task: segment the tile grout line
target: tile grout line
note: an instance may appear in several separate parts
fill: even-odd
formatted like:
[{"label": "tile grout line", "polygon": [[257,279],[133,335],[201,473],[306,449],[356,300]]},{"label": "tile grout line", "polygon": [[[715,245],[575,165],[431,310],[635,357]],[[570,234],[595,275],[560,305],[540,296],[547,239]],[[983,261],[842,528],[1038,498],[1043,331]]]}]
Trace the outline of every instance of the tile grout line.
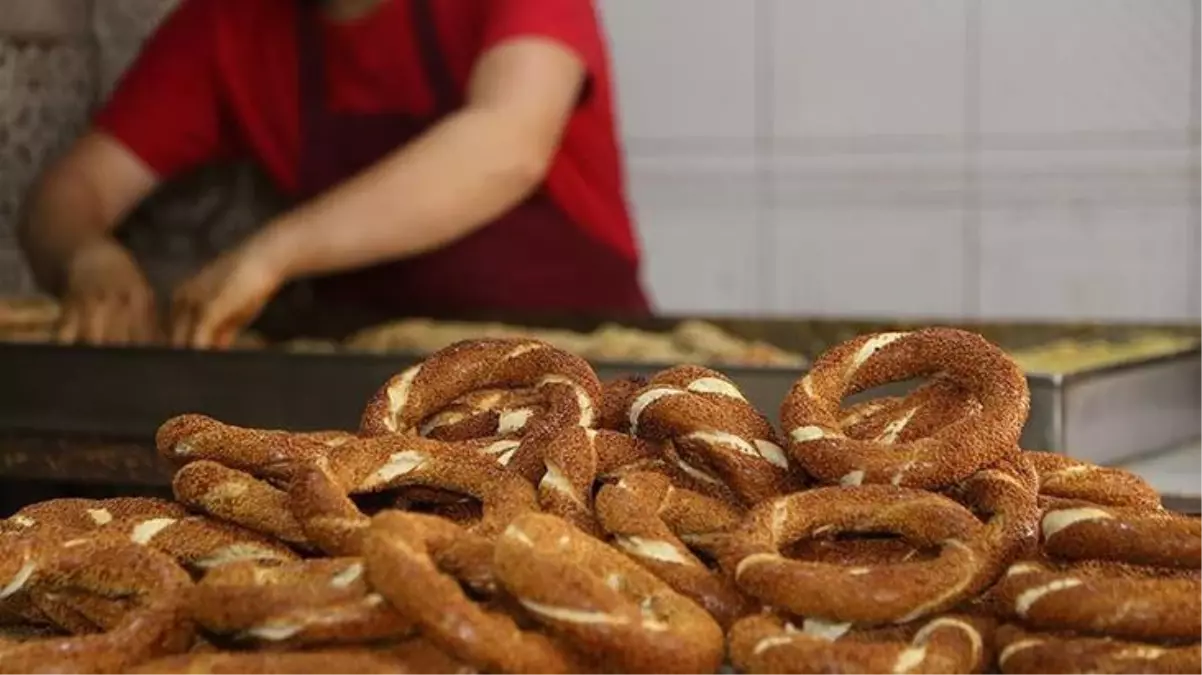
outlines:
[{"label": "tile grout line", "polygon": [[963,175],[964,189],[961,238],[962,250],[962,312],[970,318],[980,318],[982,310],[982,279],[981,262],[983,255],[981,237],[982,205],[980,168],[981,158],[981,121],[982,35],[981,0],[971,0],[966,3],[965,30],[963,111],[964,117]]},{"label": "tile grout line", "polygon": [[775,170],[775,46],[773,24],[775,0],[756,0],[753,21],[755,50],[753,59],[754,75],[754,119],[755,175],[754,199],[756,236],[757,294],[759,298],[755,314],[779,313],[782,308],[778,307],[776,247]]},{"label": "tile grout line", "polygon": [[[1192,291],[1190,295],[1191,307],[1186,308],[1186,316],[1202,316],[1202,168],[1195,164],[1191,181],[1191,218],[1193,226],[1189,228],[1192,272],[1191,277]],[[1202,125],[1202,3],[1195,2],[1191,4],[1191,49],[1190,102],[1192,123]],[[1196,160],[1202,153],[1202,149],[1198,146],[1199,138],[1192,138]]]}]

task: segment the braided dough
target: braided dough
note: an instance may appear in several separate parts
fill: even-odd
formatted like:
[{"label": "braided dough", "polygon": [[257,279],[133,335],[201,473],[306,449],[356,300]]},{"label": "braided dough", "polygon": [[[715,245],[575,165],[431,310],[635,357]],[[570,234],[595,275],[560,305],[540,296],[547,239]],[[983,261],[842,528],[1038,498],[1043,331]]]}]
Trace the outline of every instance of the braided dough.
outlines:
[{"label": "braided dough", "polygon": [[[830,350],[796,385],[782,407],[788,445],[725,375],[694,365],[601,384],[587,363],[540,341],[496,338],[457,344],[389,380],[369,401],[359,431],[303,433],[232,426],[197,414],[168,419],[155,438],[161,454],[179,467],[173,482],[177,502],[148,499],[56,500],[28,507],[0,522],[0,623],[0,672],[35,669],[104,672],[714,672],[728,658],[746,672],[977,672],[1199,670],[1200,521],[1164,512],[1152,488],[1132,474],[1017,448],[1028,401],[1022,374],[996,347],[963,330],[928,330],[863,336]],[[907,395],[843,405],[843,396],[914,375],[931,378]]]},{"label": "braided dough", "polygon": [[670,585],[673,589],[697,602],[724,627],[752,609],[748,600],[728,577],[710,568],[689,549],[689,544],[713,554],[718,544],[742,519],[743,513],[724,502],[673,487],[667,477],[658,473],[643,472],[626,475],[616,483],[603,486],[597,495],[596,506],[602,529],[611,536],[614,545]]},{"label": "braided dough", "polygon": [[510,673],[538,672],[549,673],[571,672],[577,668],[570,653],[538,633],[521,630],[508,615],[488,612],[467,598],[456,581],[436,564],[437,550],[450,546],[461,534],[458,527],[446,521],[417,514],[385,512],[375,517],[364,541],[364,552],[371,582],[389,602],[407,616],[413,617],[427,638],[480,669]]},{"label": "braided dough", "polygon": [[998,661],[1001,672],[1009,674],[1030,673],[1196,673],[1202,671],[1202,646],[1195,644],[1175,646],[1150,644],[1100,637],[1076,637],[1043,633],[1031,633],[1013,625],[1004,625],[997,632],[999,654]]},{"label": "braided dough", "polygon": [[1145,510],[1161,510],[1160,496],[1145,480],[1134,474],[1124,470],[1097,466],[1054,453],[1030,451],[1024,454],[1039,474],[1039,492],[1041,496],[1089,502],[1104,506],[1130,507]]},{"label": "braided dough", "polygon": [[499,581],[537,621],[571,642],[576,648],[608,669],[641,673],[683,673],[714,672],[721,664],[724,648],[721,628],[708,613],[692,601],[672,590],[666,583],[614,549],[551,516],[533,513],[516,518],[497,542],[494,563]]},{"label": "braided dough", "polygon": [[775,431],[765,417],[752,407],[734,383],[720,373],[698,366],[679,366],[661,372],[633,397],[628,414],[630,434],[649,440],[669,444],[676,455],[675,465],[695,481],[698,490],[721,497],[728,488],[743,504],[752,504],[792,490],[796,486],[789,462]]},{"label": "braided dough", "polygon": [[[781,420],[789,436],[789,452],[808,472],[824,482],[845,484],[880,483],[922,488],[949,486],[1002,458],[1005,453],[1016,447],[1029,407],[1029,392],[1024,374],[1000,349],[977,334],[949,328],[931,328],[911,332],[865,335],[832,348],[815,361],[812,370],[793,387],[781,407]],[[842,427],[841,402],[847,395],[890,383],[938,373],[968,391],[981,403],[979,411],[946,424],[931,434],[908,442],[888,443],[849,437]]]},{"label": "braided dough", "polygon": [[62,637],[37,638],[23,643],[0,643],[0,672],[11,673],[44,672],[49,663],[61,671],[104,673],[121,672],[131,665],[162,655],[185,649],[191,640],[191,627],[182,620],[187,588],[192,584],[188,575],[167,556],[142,546],[85,541],[77,545],[58,545],[50,551],[25,547],[22,557],[25,563],[12,575],[4,574],[9,581],[0,592],[2,598],[26,590],[44,593],[78,590],[104,597],[135,597],[136,607],[118,617],[100,633]]},{"label": "braided dough", "polygon": [[777,616],[765,614],[744,619],[734,626],[729,637],[731,658],[735,666],[748,673],[859,672],[868,673],[984,673],[990,660],[987,638],[992,632],[988,621],[981,618],[962,615],[946,615],[926,621],[900,635],[897,629],[889,631],[854,631],[850,624],[828,623],[811,619],[804,620],[799,627]]},{"label": "braided dough", "polygon": [[[743,591],[794,614],[831,621],[872,624],[909,622],[948,609],[971,594],[979,580],[981,560],[970,543],[981,535],[983,525],[963,506],[936,494],[884,485],[868,485],[855,488],[822,488],[775,499],[753,509],[736,537],[724,562]],[[843,532],[895,533],[918,548],[938,547],[939,555],[932,559],[911,561],[895,565],[845,568],[827,563],[786,559],[781,553],[780,546],[817,534]]]},{"label": "braided dough", "polygon": [[315,645],[360,644],[406,637],[413,632],[413,625],[370,589],[364,581],[364,561],[354,558],[309,559],[269,568],[251,561],[228,565],[210,572],[196,586],[190,603],[192,619],[209,632],[230,637],[235,641],[288,649]]}]

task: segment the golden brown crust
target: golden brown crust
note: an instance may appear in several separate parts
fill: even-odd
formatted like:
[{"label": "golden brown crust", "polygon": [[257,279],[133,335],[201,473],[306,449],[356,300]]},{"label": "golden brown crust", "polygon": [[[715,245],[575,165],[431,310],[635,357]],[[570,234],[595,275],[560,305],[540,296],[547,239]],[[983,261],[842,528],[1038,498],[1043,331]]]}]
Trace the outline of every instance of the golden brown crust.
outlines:
[{"label": "golden brown crust", "polygon": [[266,646],[274,650],[323,645],[363,644],[406,637],[413,632],[413,625],[370,589],[364,579],[363,560],[355,558],[333,558],[299,561],[280,566],[268,567],[250,561],[228,565],[210,572],[193,590],[189,605],[192,618],[205,630],[243,644]]},{"label": "golden brown crust", "polygon": [[1196,570],[1169,576],[1157,570],[1106,563],[1082,563],[1070,565],[1053,565],[1024,560],[1011,566],[993,591],[1006,615],[1033,628],[1047,630],[1071,630],[1085,633],[1140,640],[1196,640],[1202,632],[1202,587]]},{"label": "golden brown crust", "polygon": [[354,649],[345,648],[307,651],[261,652],[220,652],[175,655],[143,664],[128,672],[151,674],[240,674],[249,675],[281,673],[293,673],[299,675],[340,675],[346,673],[358,674],[453,673],[467,673],[471,670],[445,667],[455,663],[452,659],[410,658],[380,649]]},{"label": "golden brown crust", "polygon": [[753,609],[753,604],[738,589],[733,580],[708,566],[692,552],[689,545],[714,552],[714,543],[738,526],[743,515],[741,511],[723,502],[673,487],[667,477],[660,474],[644,472],[625,475],[620,481],[603,486],[596,497],[596,507],[602,530],[609,535],[612,544],[669,584],[673,589],[698,603],[726,629],[734,620]]},{"label": "golden brown crust", "polygon": [[80,591],[99,596],[136,598],[137,607],[126,612],[104,632],[65,637],[36,638],[25,642],[0,644],[0,672],[11,673],[43,672],[51,665],[60,672],[120,673],[134,664],[162,655],[183,651],[191,642],[192,628],[184,619],[186,589],[192,584],[188,575],[166,555],[143,546],[85,541],[76,546],[62,545],[40,549],[40,554],[29,548],[24,549],[22,567],[10,579],[4,590],[10,592],[24,590],[43,592]]},{"label": "golden brown crust", "polygon": [[[981,579],[979,551],[970,544],[981,536],[983,527],[973,514],[954,501],[933,493],[885,485],[869,485],[852,488],[822,488],[777,498],[753,509],[723,555],[723,567],[732,574],[741,589],[768,604],[798,615],[831,621],[873,624],[911,621],[946,610],[971,595]],[[895,565],[848,568],[823,562],[791,560],[781,556],[781,546],[825,532],[887,532],[897,534],[918,548],[940,548],[938,557]]]},{"label": "golden brown crust", "polygon": [[[815,362],[810,373],[796,383],[781,406],[781,419],[789,440],[789,453],[810,473],[825,483],[881,483],[933,489],[951,485],[996,461],[1016,446],[1029,408],[1029,392],[1023,371],[999,348],[978,335],[957,329],[930,328],[906,333],[884,333],[861,336],[830,349]],[[908,442],[886,443],[849,437],[842,427],[841,402],[846,396],[882,385],[937,373],[971,393],[981,405],[980,411],[946,424],[931,434]]]},{"label": "golden brown crust", "polygon": [[734,626],[729,636],[731,662],[742,671],[749,673],[810,673],[833,672],[886,673],[984,673],[991,660],[989,646],[992,636],[992,622],[980,617],[961,615],[946,615],[922,621],[908,627],[884,631],[861,631],[845,625],[811,621],[800,622],[800,627],[773,614],[762,614],[743,619]]},{"label": "golden brown crust", "polygon": [[610,671],[646,673],[693,673],[717,671],[724,654],[721,628],[705,610],[621,553],[552,516],[533,513],[515,519],[497,543],[494,562],[496,573],[503,587],[521,603],[534,619],[572,643],[579,651]]},{"label": "golden brown crust", "polygon": [[1165,645],[1065,634],[1029,632],[1015,625],[1003,625],[998,630],[998,661],[1000,672],[1008,674],[1081,673],[1143,674],[1152,673],[1197,673],[1202,671],[1202,644]]},{"label": "golden brown crust", "polygon": [[463,531],[448,521],[417,514],[385,512],[375,517],[364,540],[364,554],[369,582],[404,615],[413,618],[427,639],[470,664],[484,670],[509,673],[538,672],[572,672],[572,656],[538,633],[521,630],[507,615],[488,612],[465,596],[457,581],[436,563],[437,552],[452,545]]},{"label": "golden brown crust", "polygon": [[1040,478],[1040,496],[1090,502],[1106,506],[1128,507],[1155,511],[1161,509],[1160,495],[1142,478],[1126,470],[1099,466],[1052,452],[1026,451],[1025,455],[1035,468]]},{"label": "golden brown crust", "polygon": [[[392,379],[371,399],[361,434],[240,428],[194,414],[167,420],[158,433],[159,453],[179,466],[174,483],[177,500],[59,500],[29,507],[0,522],[0,621],[48,626],[73,636],[20,643],[16,634],[0,640],[0,670],[42,659],[48,669],[113,671],[134,667],[184,672],[271,671],[713,672],[729,645],[734,663],[747,671],[980,671],[990,659],[990,616],[1021,622],[1012,629],[1052,631],[1011,649],[1005,667],[1017,671],[1050,662],[1058,670],[1178,669],[1196,664],[1200,606],[1198,521],[1166,514],[1145,482],[1127,473],[1016,448],[1026,403],[1007,360],[977,336],[937,329],[863,337],[834,349],[792,392],[815,400],[832,425],[793,428],[792,462],[765,419],[722,374],[694,366],[673,367],[652,377],[599,384],[587,364],[542,342],[498,338],[456,345]],[[841,394],[907,375],[932,377],[910,395],[840,408]],[[95,570],[47,572],[72,549],[97,556]],[[847,485],[805,491],[804,463]],[[820,443],[830,430],[864,453],[842,457]],[[148,617],[151,641],[123,632],[133,617]],[[120,586],[139,570],[157,570],[164,582]],[[328,556],[300,560],[292,548]],[[193,622],[213,641],[192,639]],[[193,587],[182,567],[203,578]]]},{"label": "golden brown crust", "polygon": [[641,438],[671,445],[679,469],[698,479],[696,490],[721,498],[726,487],[746,506],[798,488],[776,431],[766,418],[749,403],[734,383],[718,372],[696,366],[678,366],[657,373],[631,400],[628,415],[630,433]]}]

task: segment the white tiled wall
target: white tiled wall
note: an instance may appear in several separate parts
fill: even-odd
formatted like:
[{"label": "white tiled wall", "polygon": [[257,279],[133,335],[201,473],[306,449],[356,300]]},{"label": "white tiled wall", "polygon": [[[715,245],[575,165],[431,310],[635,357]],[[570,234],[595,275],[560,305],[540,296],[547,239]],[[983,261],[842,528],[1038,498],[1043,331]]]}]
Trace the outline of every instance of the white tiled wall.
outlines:
[{"label": "white tiled wall", "polygon": [[649,260],[649,279],[661,309],[751,313],[1197,320],[1200,314],[1198,168],[1198,0],[599,0],[613,42],[633,198]]},{"label": "white tiled wall", "polygon": [[[647,276],[661,309],[678,312],[1199,320],[1200,291],[1198,0],[597,0],[611,36],[632,195],[647,256]],[[105,91],[150,28],[177,0],[0,0],[0,261],[0,293],[23,281],[9,236],[17,199],[35,170],[24,155],[40,157],[74,131],[51,118],[81,119],[83,100]],[[52,77],[42,93],[71,92],[70,103],[39,116],[21,79],[53,65],[58,53],[88,54],[81,77]],[[40,134],[53,121],[57,135]]]}]

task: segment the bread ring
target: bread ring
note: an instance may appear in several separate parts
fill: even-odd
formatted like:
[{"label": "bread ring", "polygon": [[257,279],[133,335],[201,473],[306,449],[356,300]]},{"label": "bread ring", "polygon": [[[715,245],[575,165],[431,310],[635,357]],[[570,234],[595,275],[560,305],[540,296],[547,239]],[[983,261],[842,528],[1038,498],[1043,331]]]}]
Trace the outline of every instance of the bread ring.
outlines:
[{"label": "bread ring", "polygon": [[721,628],[706,611],[619,552],[553,516],[531,513],[515,519],[497,543],[494,561],[499,582],[529,611],[533,618],[570,641],[583,654],[598,661],[607,670],[638,673],[695,673],[714,672],[722,662],[724,647]]},{"label": "bread ring", "polygon": [[375,516],[364,540],[363,548],[369,582],[402,614],[415,620],[424,636],[440,647],[483,670],[508,673],[529,672],[572,672],[574,665],[569,655],[541,635],[520,630],[509,616],[488,612],[466,597],[456,581],[438,568],[434,558],[435,552],[450,545],[463,532],[457,525],[438,518],[387,510]]},{"label": "bread ring", "polygon": [[160,455],[169,461],[181,465],[200,460],[213,461],[232,469],[254,473],[276,464],[310,460],[336,452],[339,447],[355,438],[354,434],[340,431],[329,431],[302,433],[241,427],[223,423],[204,415],[186,414],[169,419],[156,431],[156,447]]},{"label": "bread ring", "polygon": [[458,398],[426,420],[419,429],[419,435],[436,440],[451,441],[462,441],[488,436],[520,436],[524,434],[530,420],[545,412],[546,402],[535,387],[516,389],[483,389],[470,392]]},{"label": "bread ring", "polygon": [[291,508],[308,536],[327,553],[338,555],[355,555],[368,520],[343,491],[345,485],[354,485],[357,492],[373,492],[395,487],[419,485],[470,495],[482,502],[483,518],[470,531],[486,539],[494,538],[517,514],[537,509],[537,498],[533,487],[521,477],[474,450],[470,444],[454,444],[419,438],[392,435],[361,440],[354,444],[354,450],[339,456],[348,464],[327,469],[317,464],[299,467],[290,488]]},{"label": "bread ring", "polygon": [[629,415],[630,434],[656,442],[670,442],[676,452],[678,467],[704,482],[728,486],[743,504],[749,505],[793,490],[796,486],[787,457],[771,424],[746,399],[733,382],[715,371],[696,366],[680,366],[659,372],[631,401]]},{"label": "bread ring", "polygon": [[576,427],[564,430],[544,447],[544,472],[537,485],[539,504],[544,511],[565,519],[581,530],[596,536],[601,534],[594,510],[594,488],[598,477],[623,473],[648,464],[661,464],[657,454],[649,443],[617,432]]},{"label": "bread ring", "polygon": [[992,592],[997,596],[999,606],[1009,615],[1036,629],[1077,631],[1138,640],[1172,639],[1197,640],[1202,630],[1202,589],[1196,569],[1169,576],[1162,570],[1098,563],[1085,563],[1057,568],[1040,563],[1026,561],[1013,564]]},{"label": "bread ring", "polygon": [[149,518],[183,518],[189,515],[186,509],[178,504],[155,498],[118,498],[99,500],[72,498],[50,500],[29,505],[19,510],[8,518],[1,521],[0,531],[27,533],[35,533],[47,528],[63,534],[85,532],[97,529],[115,520],[140,517]]},{"label": "bread ring", "polygon": [[1197,518],[1137,508],[1106,507],[1085,502],[1059,502],[1044,511],[1040,523],[1040,533],[1045,553],[1059,559],[1072,561],[1091,560],[1109,560],[1133,564],[1198,570],[1202,557],[1202,523]]},{"label": "bread ring", "polygon": [[1195,673],[1202,672],[1202,646],[1196,643],[1178,646],[1150,644],[1102,638],[1027,632],[1017,626],[1004,625],[997,631],[1000,672],[1008,674],[1033,673]]},{"label": "bread ring", "polygon": [[304,531],[291,512],[289,497],[287,493],[247,473],[210,460],[198,460],[187,464],[176,471],[172,483],[175,499],[193,509],[297,546],[307,546],[309,542]]},{"label": "bread ring", "polygon": [[888,565],[929,558],[926,551],[921,550],[903,539],[888,537],[869,536],[849,538],[842,537],[838,538],[821,537],[799,541],[781,549],[787,558],[827,563],[847,567],[859,568],[880,565]]},{"label": "bread ring", "polygon": [[[931,328],[911,332],[865,335],[832,348],[815,361],[811,372],[796,383],[781,406],[781,420],[789,436],[789,454],[809,472],[823,482],[847,484],[882,483],[931,489],[951,485],[992,463],[1016,446],[1029,408],[1029,392],[1023,371],[1000,349],[977,334],[949,328]],[[929,436],[902,443],[890,444],[847,437],[841,426],[841,402],[847,395],[885,384],[934,374],[944,372],[944,377],[971,392],[980,403],[981,411],[947,424]]]},{"label": "bread ring", "polygon": [[973,595],[994,582],[1016,558],[1033,552],[1039,516],[1039,507],[1036,494],[1039,478],[1023,453],[1016,452],[997,464],[977,471],[948,492],[950,496],[986,519],[985,527],[980,536],[969,542],[980,560],[978,580],[971,585]]},{"label": "bread ring", "polygon": [[185,594],[192,581],[185,572],[165,555],[144,547],[126,544],[116,545],[86,541],[76,546],[56,546],[53,553],[41,558],[31,558],[0,592],[4,597],[29,586],[44,590],[76,589],[107,597],[138,597],[140,608],[129,612],[105,633],[69,637],[36,639],[21,643],[0,644],[0,673],[39,672],[52,665],[58,671],[104,673],[121,672],[135,663],[186,648],[192,637],[191,627],[183,618]]},{"label": "bread ring", "polygon": [[1040,477],[1040,495],[1051,497],[1090,502],[1105,506],[1129,507],[1150,510],[1161,510],[1161,501],[1158,492],[1142,478],[1126,470],[1098,466],[1051,452],[1028,451],[1024,454],[1031,461]]},{"label": "bread ring", "polygon": [[736,667],[746,673],[808,673],[831,672],[888,673],[982,673],[990,661],[987,646],[988,622],[980,618],[960,615],[947,615],[931,619],[907,631],[911,635],[888,635],[875,639],[871,632],[858,636],[849,624],[830,624],[814,620],[805,620],[800,628],[769,613],[743,618],[732,628],[729,638],[731,660]]},{"label": "bread ring", "polygon": [[318,645],[359,644],[405,637],[413,632],[412,622],[402,617],[378,595],[371,592],[363,579],[363,563],[359,558],[302,560],[282,566],[266,567],[250,562],[236,563],[211,571],[194,589],[190,606],[191,617],[202,627],[213,633],[232,637],[235,641],[269,645],[276,649]]},{"label": "bread ring", "polygon": [[118,624],[121,618],[134,608],[134,603],[124,599],[108,598],[77,589],[49,589],[36,587],[29,590],[32,604],[44,615],[44,620],[70,635],[81,635],[102,632]]},{"label": "bread ring", "polygon": [[623,433],[629,433],[629,422],[628,411],[633,400],[637,393],[649,384],[649,378],[641,375],[632,375],[618,378],[603,383],[603,390],[601,402],[601,408],[596,428]]},{"label": "bread ring", "polygon": [[[945,610],[967,597],[981,580],[979,553],[969,544],[979,538],[985,529],[972,513],[954,501],[932,493],[886,485],[867,485],[854,488],[822,488],[781,497],[758,506],[751,511],[723,556],[723,567],[732,573],[740,589],[764,602],[800,616],[866,624],[905,623]],[[821,562],[790,560],[782,556],[781,547],[823,532],[895,533],[918,548],[939,547],[938,557],[886,566],[848,568]]]},{"label": "bread ring", "polygon": [[292,673],[298,675],[384,674],[411,673],[471,673],[467,669],[447,667],[456,663],[448,657],[437,660],[429,658],[409,660],[405,655],[392,653],[388,650],[344,648],[306,651],[262,652],[219,652],[175,655],[144,663],[128,672],[155,675],[167,673],[175,674],[268,675],[276,673]]},{"label": "bread ring", "polygon": [[237,526],[211,520],[202,516],[182,517],[126,518],[106,525],[85,538],[111,540],[149,546],[169,555],[188,570],[198,573],[239,560],[253,560],[271,564],[295,560],[299,557],[292,550],[278,542]]},{"label": "bread ring", "polygon": [[905,396],[870,399],[843,410],[840,422],[844,434],[849,438],[889,444],[906,443],[932,435],[953,422],[980,413],[981,404],[970,391],[955,382],[937,375]]},{"label": "bread ring", "polygon": [[384,507],[398,510],[425,513],[445,518],[466,527],[476,526],[483,517],[482,506],[474,498],[445,490],[420,486],[409,486],[390,491],[391,503]]},{"label": "bread ring", "polygon": [[[570,426],[594,427],[596,421],[602,388],[593,370],[584,360],[540,341],[513,339],[489,339],[456,343],[435,353],[421,363],[390,379],[368,402],[361,424],[361,432],[368,436],[400,435],[417,437],[424,423],[445,407],[473,391],[500,388],[535,388],[546,404],[538,417],[523,414],[521,441],[510,440],[508,463],[512,469],[533,480],[542,470],[541,446],[561,430]],[[499,421],[493,436],[500,437],[507,426],[519,426]]]},{"label": "bread ring", "polygon": [[667,583],[675,590],[703,607],[725,628],[753,608],[729,578],[710,568],[692,552],[684,539],[704,549],[704,543],[737,527],[742,516],[741,512],[723,502],[674,488],[666,476],[646,472],[625,475],[619,482],[603,486],[596,496],[596,510],[602,529],[612,537],[614,545]]}]

